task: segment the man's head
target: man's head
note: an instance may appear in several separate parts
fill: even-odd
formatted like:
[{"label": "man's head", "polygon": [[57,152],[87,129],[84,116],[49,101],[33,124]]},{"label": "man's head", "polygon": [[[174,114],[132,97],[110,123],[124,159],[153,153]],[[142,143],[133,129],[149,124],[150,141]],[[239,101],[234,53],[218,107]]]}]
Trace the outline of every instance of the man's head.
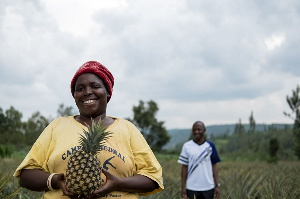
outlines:
[{"label": "man's head", "polygon": [[194,138],[192,139],[196,142],[199,142],[204,140],[205,138],[204,139],[204,134],[206,131],[206,129],[204,123],[200,121],[196,121],[193,125],[192,127],[192,131]]}]

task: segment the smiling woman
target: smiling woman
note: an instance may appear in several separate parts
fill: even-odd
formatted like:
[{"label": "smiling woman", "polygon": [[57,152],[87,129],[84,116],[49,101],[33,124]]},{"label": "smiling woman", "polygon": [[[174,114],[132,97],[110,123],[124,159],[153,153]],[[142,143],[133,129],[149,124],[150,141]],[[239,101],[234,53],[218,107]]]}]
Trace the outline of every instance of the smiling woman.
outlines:
[{"label": "smiling woman", "polygon": [[[140,132],[132,123],[126,120],[106,115],[107,104],[111,98],[114,84],[114,80],[113,76],[108,69],[98,62],[94,61],[89,61],[81,66],[75,74],[71,82],[71,92],[79,111],[79,115],[58,118],[49,124],[37,140],[30,151],[15,172],[14,176],[20,178],[20,185],[25,188],[35,191],[46,191],[42,198],[67,198],[71,197],[82,198],[121,198],[136,199],[140,195],[148,195],[163,190],[162,169],[160,165],[149,146]],[[100,124],[105,127],[106,131],[111,133],[110,138],[104,141],[104,146],[99,147],[100,153],[97,153],[97,158],[101,161],[102,173],[95,177],[95,179],[101,179],[101,186],[90,194],[86,195],[76,195],[66,188],[65,180],[65,176],[69,159],[77,151],[82,150],[82,140],[86,138],[88,143],[93,143],[93,140],[88,140],[91,136],[90,130],[94,123]],[[80,178],[80,168],[69,168],[67,169],[76,170],[74,178]],[[85,166],[79,161],[84,168],[90,168],[91,162],[87,162]],[[95,144],[99,146],[99,142]]]},{"label": "smiling woman", "polygon": [[[83,74],[78,77],[75,86],[75,90],[73,96],[75,100],[77,106],[79,110],[80,114],[77,118],[78,121],[82,123],[90,121],[90,118],[100,117],[106,115],[106,105],[110,98],[110,94],[107,91],[103,82],[98,76],[92,73],[85,73],[87,74]],[[105,120],[105,117],[101,117],[104,118]]]}]

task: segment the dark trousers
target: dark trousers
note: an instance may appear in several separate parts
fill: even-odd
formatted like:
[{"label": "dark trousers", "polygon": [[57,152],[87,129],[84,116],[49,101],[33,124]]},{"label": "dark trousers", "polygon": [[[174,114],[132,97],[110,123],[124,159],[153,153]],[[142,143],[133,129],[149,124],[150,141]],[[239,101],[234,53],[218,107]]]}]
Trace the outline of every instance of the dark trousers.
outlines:
[{"label": "dark trousers", "polygon": [[204,191],[199,191],[185,190],[187,191],[187,195],[189,199],[213,199],[214,197],[214,189],[210,189],[212,190]]}]

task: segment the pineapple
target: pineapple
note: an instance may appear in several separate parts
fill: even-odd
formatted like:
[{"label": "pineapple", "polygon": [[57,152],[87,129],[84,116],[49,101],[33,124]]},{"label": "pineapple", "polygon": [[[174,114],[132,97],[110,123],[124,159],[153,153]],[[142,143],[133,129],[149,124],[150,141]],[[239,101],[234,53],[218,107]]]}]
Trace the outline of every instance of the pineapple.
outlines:
[{"label": "pineapple", "polygon": [[106,128],[104,125],[101,125],[101,120],[97,125],[92,119],[92,127],[85,125],[88,127],[88,131],[83,129],[84,136],[80,134],[79,142],[81,146],[81,149],[76,151],[71,155],[67,165],[66,176],[66,186],[68,191],[74,194],[79,195],[88,195],[92,194],[95,190],[99,188],[101,184],[101,173],[102,167],[100,162],[97,158],[97,154],[100,150],[101,146],[103,146],[104,142],[108,139],[111,132],[105,132]]}]

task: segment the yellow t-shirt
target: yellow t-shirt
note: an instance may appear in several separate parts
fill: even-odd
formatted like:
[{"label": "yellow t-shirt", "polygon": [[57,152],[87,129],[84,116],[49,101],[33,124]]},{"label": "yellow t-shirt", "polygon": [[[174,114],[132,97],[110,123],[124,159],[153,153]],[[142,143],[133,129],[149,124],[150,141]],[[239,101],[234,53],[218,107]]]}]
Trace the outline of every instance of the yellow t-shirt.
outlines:
[{"label": "yellow t-shirt", "polygon": [[[149,193],[139,193],[139,195],[149,195],[163,190],[162,168],[153,153],[140,131],[130,122],[126,120],[118,118],[113,118],[115,121],[106,130],[112,132],[111,136],[98,154],[99,159],[104,168],[114,175],[120,177],[128,177],[138,174],[146,176],[158,183],[159,188]],[[72,152],[80,148],[78,141],[80,137],[79,134],[83,134],[83,129],[88,130],[86,126],[83,125],[74,119],[74,116],[58,118],[48,125],[39,137],[23,161],[13,175],[18,178],[22,169],[40,169],[50,173],[66,173],[67,165],[69,159]],[[119,199],[117,198],[134,199],[139,198],[137,194],[125,192],[118,191],[113,192],[102,198],[110,198]],[[69,198],[62,196],[61,190],[55,191],[46,191],[42,198],[46,199]],[[102,182],[106,181],[105,175],[102,173]]]}]

